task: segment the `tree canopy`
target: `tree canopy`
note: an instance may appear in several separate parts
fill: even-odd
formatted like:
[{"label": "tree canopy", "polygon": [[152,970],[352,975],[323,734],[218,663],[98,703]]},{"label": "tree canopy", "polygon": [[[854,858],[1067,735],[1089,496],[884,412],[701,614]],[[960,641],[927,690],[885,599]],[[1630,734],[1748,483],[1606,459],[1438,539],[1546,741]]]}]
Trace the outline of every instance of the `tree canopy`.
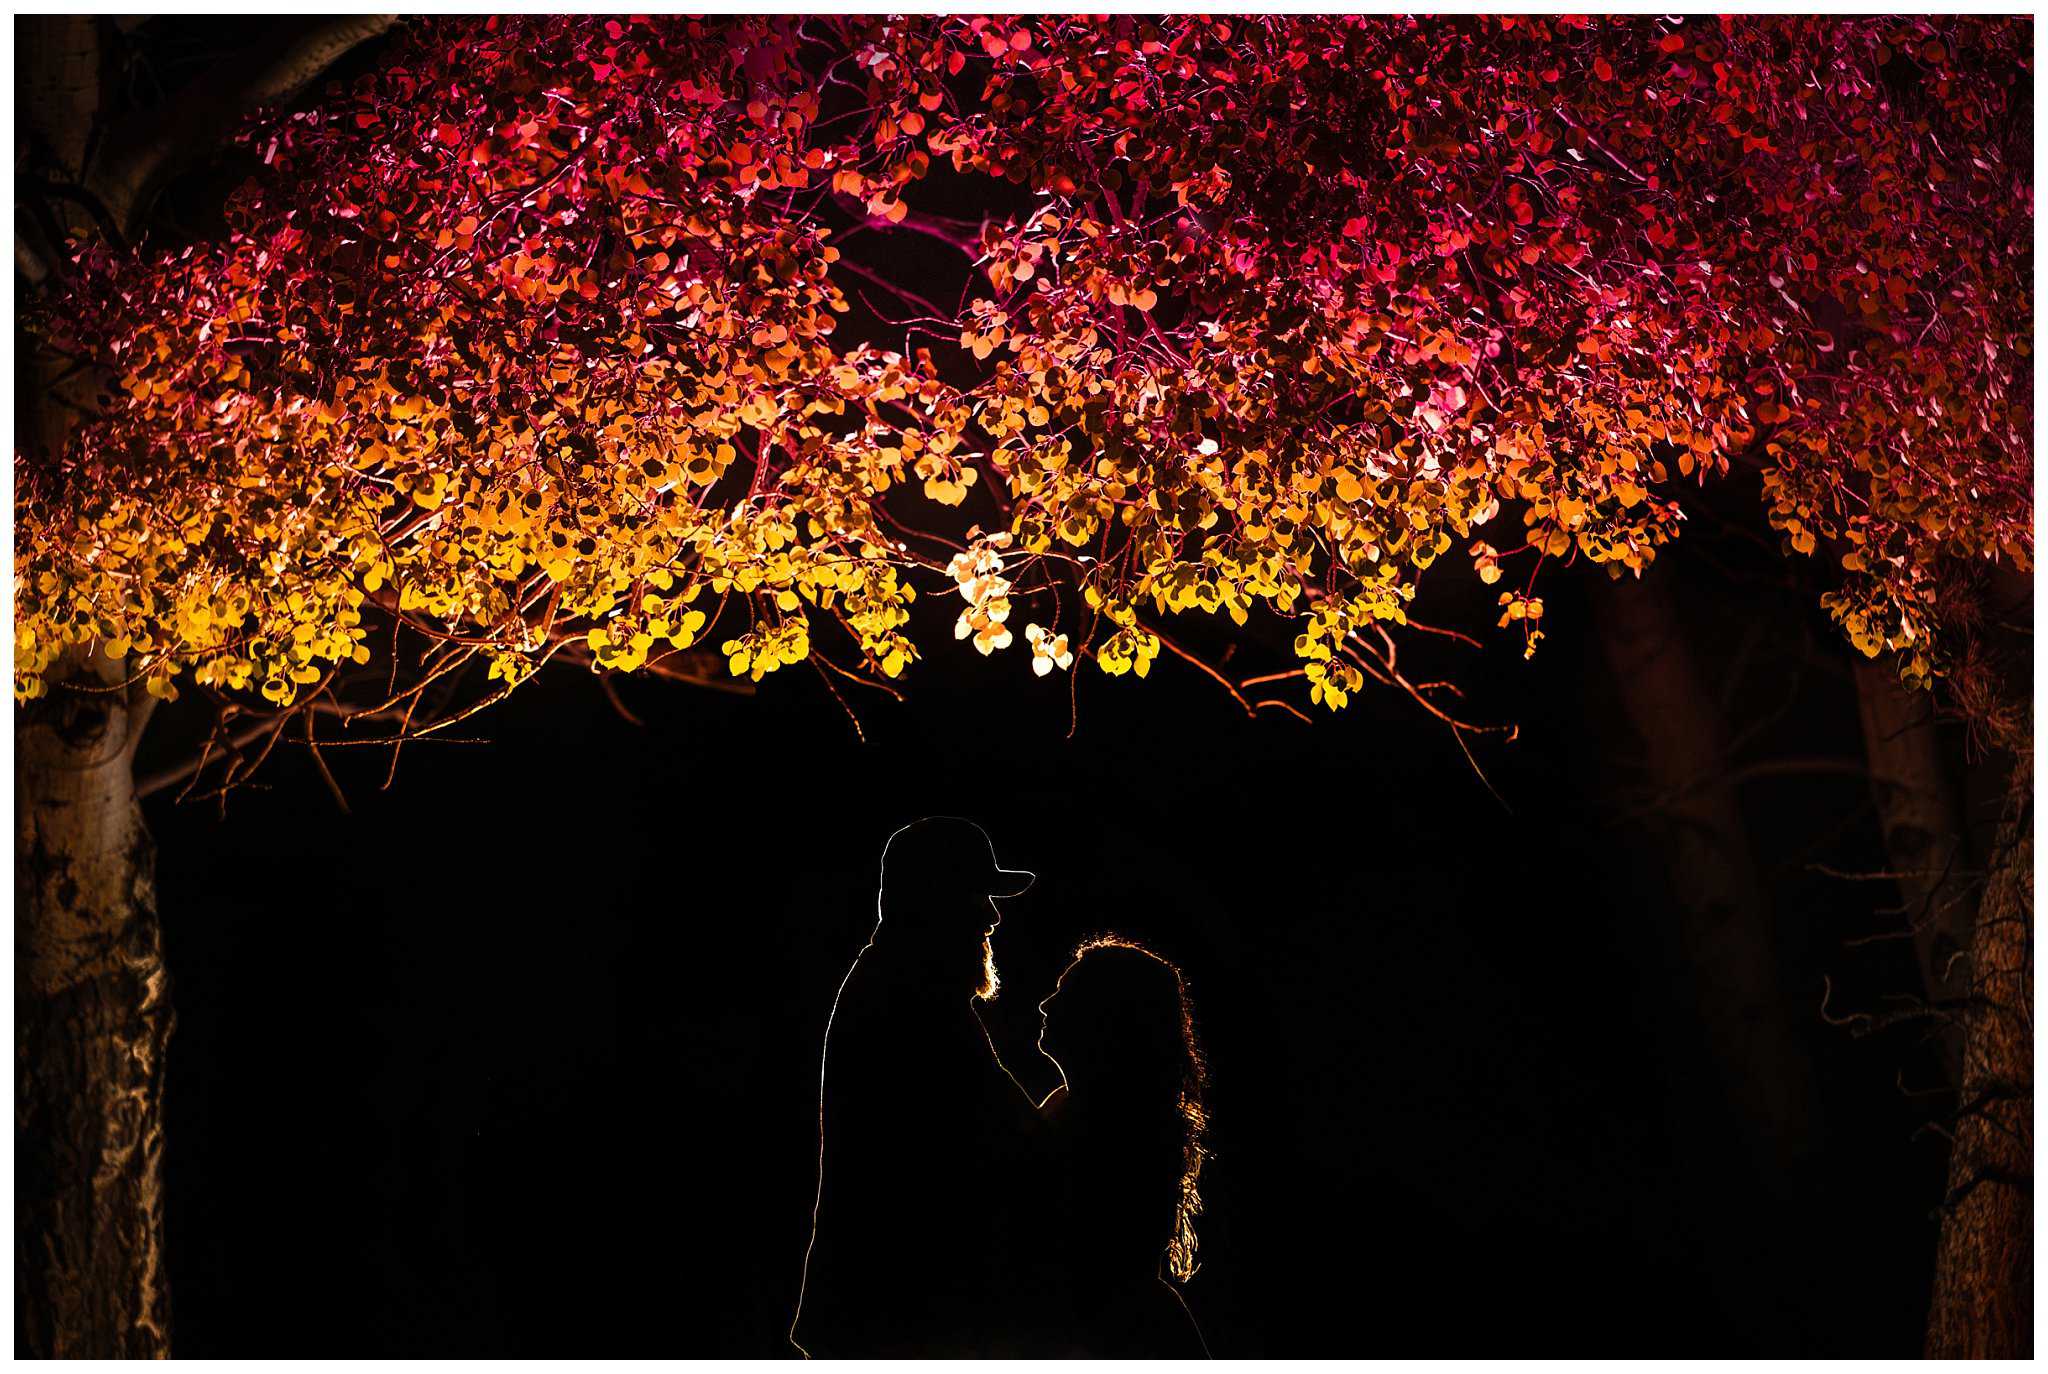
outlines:
[{"label": "tree canopy", "polygon": [[[1373,677],[1469,728],[1392,659],[1425,573],[1498,584],[1498,624],[1459,629],[1543,638],[1543,571],[1578,560],[1639,572],[1678,534],[1700,483],[1757,472],[1763,516],[1789,553],[1825,560],[1825,607],[1859,649],[1927,682],[1957,660],[1972,578],[1991,561],[2031,565],[2031,22],[2025,18],[1109,18],[525,16],[414,21],[369,73],[300,111],[259,116],[242,135],[261,169],[231,200],[224,233],[177,245],[83,242],[32,326],[105,392],[54,450],[17,462],[16,698],[35,697],[65,650],[97,644],[166,697],[183,684],[271,713],[326,696],[424,733],[465,715],[557,657],[627,672],[709,645],[747,679],[801,663],[884,685],[938,650],[909,633],[918,594],[959,595],[956,636],[986,655],[1027,648],[1033,671],[1149,672],[1173,615],[1200,611],[1291,633],[1295,663],[1258,684],[1339,708]],[[962,300],[936,301],[925,278],[857,250],[903,235],[975,269]],[[426,687],[482,659],[482,693],[433,720],[412,717]]]}]

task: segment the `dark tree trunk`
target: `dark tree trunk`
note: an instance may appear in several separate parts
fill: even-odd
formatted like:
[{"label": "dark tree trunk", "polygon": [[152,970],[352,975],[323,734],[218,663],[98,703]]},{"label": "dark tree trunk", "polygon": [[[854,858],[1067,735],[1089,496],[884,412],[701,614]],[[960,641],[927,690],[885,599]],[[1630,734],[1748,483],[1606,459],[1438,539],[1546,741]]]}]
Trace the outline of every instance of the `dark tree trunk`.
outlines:
[{"label": "dark tree trunk", "polygon": [[169,1353],[169,1302],[162,1248],[162,1093],[165,1053],[173,1022],[155,907],[153,854],[133,789],[132,758],[151,702],[138,688],[122,688],[120,666],[97,657],[82,661],[70,682],[17,714],[16,1147],[16,1357],[162,1357]]},{"label": "dark tree trunk", "polygon": [[1703,1036],[1721,1071],[1723,1090],[1743,1121],[1753,1157],[1769,1177],[1780,1178],[1814,1146],[1818,1133],[1811,1056],[1788,1012],[1772,925],[1772,906],[1757,871],[1732,778],[1728,738],[1718,707],[1698,671],[1661,570],[1638,580],[1602,585],[1596,610],[1603,647],[1628,717],[1645,746],[1653,826],[1659,832],[1678,912],[1679,936]]},{"label": "dark tree trunk", "polygon": [[[1959,802],[1947,769],[1933,715],[1933,694],[1909,691],[1899,682],[1896,665],[1889,658],[1857,662],[1855,677],[1874,802],[1928,1003],[1941,1007],[1961,998],[1974,905],[1967,838]],[[1962,1064],[1961,1023],[1933,1022],[1940,1027],[1940,1056],[1949,1085],[1960,1085]]]},{"label": "dark tree trunk", "polygon": [[1949,1167],[1926,1348],[1930,1358],[2030,1358],[2032,1354],[2032,1088],[2031,1084],[2032,752],[2030,741],[2018,749],[1995,853],[1971,938],[1960,1110]]}]

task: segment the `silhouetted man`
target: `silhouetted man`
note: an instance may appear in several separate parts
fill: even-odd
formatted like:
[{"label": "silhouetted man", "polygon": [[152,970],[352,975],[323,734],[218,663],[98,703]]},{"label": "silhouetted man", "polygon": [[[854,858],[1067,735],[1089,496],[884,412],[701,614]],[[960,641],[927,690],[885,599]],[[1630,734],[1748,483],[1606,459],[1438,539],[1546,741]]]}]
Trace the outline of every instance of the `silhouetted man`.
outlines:
[{"label": "silhouetted man", "polygon": [[1022,893],[1034,875],[998,868],[987,833],[970,821],[950,817],[921,820],[896,832],[884,849],[876,929],[845,977],[828,1024],[820,1083],[820,1167],[816,1215],[793,1342],[817,1357],[996,1354],[1006,1247],[997,1224],[1032,1106],[1002,1068],[972,1003],[996,992],[991,938],[1001,919],[991,898]]}]

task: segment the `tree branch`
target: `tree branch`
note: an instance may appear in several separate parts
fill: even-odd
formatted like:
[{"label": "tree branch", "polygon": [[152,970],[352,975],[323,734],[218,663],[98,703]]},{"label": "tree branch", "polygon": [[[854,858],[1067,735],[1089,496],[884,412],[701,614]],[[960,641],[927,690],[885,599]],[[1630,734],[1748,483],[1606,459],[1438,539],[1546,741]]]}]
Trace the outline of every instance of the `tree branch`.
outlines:
[{"label": "tree branch", "polygon": [[83,174],[87,149],[100,107],[102,52],[96,18],[90,15],[43,15],[17,20],[20,45],[18,113],[25,131],[30,134],[47,164],[60,174],[75,179]]},{"label": "tree branch", "polygon": [[148,111],[126,122],[111,138],[88,181],[124,233],[132,233],[160,185],[178,166],[218,145],[242,115],[253,109],[287,100],[359,44],[383,34],[397,21],[392,15],[353,15],[328,18],[305,28],[280,30],[219,64],[187,90],[184,98],[168,111]]},{"label": "tree branch", "polygon": [[927,236],[956,249],[971,260],[978,260],[982,253],[982,236],[983,224],[908,208],[901,219],[895,220],[869,211],[859,198],[841,193],[838,200],[859,215],[861,226],[875,231],[906,230]]}]

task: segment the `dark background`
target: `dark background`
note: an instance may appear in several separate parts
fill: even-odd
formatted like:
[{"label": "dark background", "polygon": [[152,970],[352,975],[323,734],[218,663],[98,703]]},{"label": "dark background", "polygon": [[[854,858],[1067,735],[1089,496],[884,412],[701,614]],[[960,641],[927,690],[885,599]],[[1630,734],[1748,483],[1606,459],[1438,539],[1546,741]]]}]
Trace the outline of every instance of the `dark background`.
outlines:
[{"label": "dark background", "polygon": [[[629,678],[618,685],[632,725],[580,670],[544,677],[477,722],[491,743],[412,746],[387,793],[382,751],[329,749],[354,813],[343,816],[299,749],[226,807],[149,801],[178,1017],[168,1080],[168,1243],[182,1355],[776,1355],[791,1311],[812,1190],[816,1053],[832,989],[872,923],[877,856],[889,831],[922,813],[964,812],[989,826],[1002,859],[1042,874],[997,933],[1006,989],[991,1016],[1015,1056],[1036,1032],[1036,1007],[1078,935],[1113,928],[1153,941],[1187,970],[1215,1079],[1202,1270],[1188,1292],[1217,1355],[1914,1354],[1924,1319],[1941,1177],[1937,1099],[1907,1095],[1938,1072],[1910,1030],[1858,1041],[1820,1018],[1822,974],[1854,1006],[1915,986],[1904,942],[1848,947],[1894,898],[1810,870],[1882,866],[1860,777],[1763,777],[1743,795],[1778,912],[1784,987],[1819,1062],[1825,1144],[1789,1174],[1753,1170],[1697,1026],[1658,855],[1631,815],[1638,753],[1595,645],[1585,583],[1568,572],[1549,584],[1552,637],[1526,665],[1515,642],[1438,653],[1480,691],[1470,712],[1518,719],[1520,739],[1478,750],[1504,805],[1479,782],[1449,733],[1403,699],[1369,689],[1341,716],[1246,718],[1216,685],[1166,655],[1146,683],[1082,671],[1075,727],[1063,676],[1031,678],[1023,643],[987,662],[948,639],[936,604],[908,704],[859,699],[865,744],[813,674],[785,670],[748,698]],[[1758,726],[1744,757],[1861,755],[1847,657],[1802,591],[1764,589],[1681,554],[1671,560],[1698,656],[1726,691],[1732,729]]]}]

